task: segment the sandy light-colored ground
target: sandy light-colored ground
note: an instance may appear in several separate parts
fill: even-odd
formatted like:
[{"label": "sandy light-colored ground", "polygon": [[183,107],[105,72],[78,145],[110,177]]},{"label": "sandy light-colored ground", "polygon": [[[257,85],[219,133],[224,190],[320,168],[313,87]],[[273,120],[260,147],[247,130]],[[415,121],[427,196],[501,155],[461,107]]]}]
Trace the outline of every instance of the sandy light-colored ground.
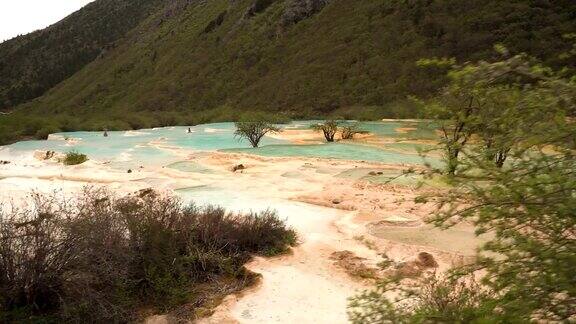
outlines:
[{"label": "sandy light-colored ground", "polygon": [[[311,130],[313,129],[285,129],[278,133],[272,133],[267,135],[268,137],[290,141],[294,144],[320,144],[325,142],[322,132]],[[354,136],[355,139],[364,139],[373,137],[375,135],[368,133],[359,133]],[[343,135],[339,132],[334,136],[338,140]]]},{"label": "sandy light-colored ground", "polygon": [[[211,172],[186,172],[164,167],[144,166],[130,173],[113,169],[105,163],[93,161],[77,166],[66,167],[54,161],[40,161],[32,156],[21,157],[6,165],[0,165],[0,202],[24,201],[31,189],[46,192],[57,190],[71,194],[86,185],[104,185],[121,194],[151,187],[160,191],[177,192],[185,199],[201,203],[216,203],[233,210],[243,210],[273,208],[298,232],[300,243],[291,254],[273,258],[256,257],[246,267],[262,276],[260,284],[238,295],[228,296],[211,317],[199,321],[206,323],[347,323],[346,309],[348,298],[371,286],[374,282],[368,278],[354,275],[354,267],[348,268],[345,262],[335,262],[334,254],[344,252],[355,256],[363,266],[374,269],[384,253],[391,259],[397,262],[414,260],[419,252],[427,252],[433,255],[441,271],[464,260],[478,242],[470,233],[471,228],[463,228],[448,235],[458,246],[442,241],[442,233],[436,233],[435,240],[422,235],[423,222],[433,207],[412,202],[419,192],[409,185],[371,183],[361,177],[345,177],[341,175],[356,169],[358,174],[399,171],[405,167],[364,162],[303,158],[271,158],[229,153],[181,153],[185,160]],[[313,135],[299,131],[293,135],[285,134],[281,136],[309,140]],[[150,324],[170,322],[170,317],[160,315],[149,319]],[[232,167],[241,163],[246,169],[232,173]]]}]

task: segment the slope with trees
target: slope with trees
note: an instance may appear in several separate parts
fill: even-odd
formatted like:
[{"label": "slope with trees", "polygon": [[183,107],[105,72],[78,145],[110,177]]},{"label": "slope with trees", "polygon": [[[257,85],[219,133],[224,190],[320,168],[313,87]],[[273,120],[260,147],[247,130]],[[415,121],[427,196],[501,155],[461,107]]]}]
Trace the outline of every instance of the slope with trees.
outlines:
[{"label": "slope with trees", "polygon": [[0,44],[0,110],[7,110],[19,104],[42,95],[51,88],[72,75],[98,57],[105,56],[107,52],[114,49],[118,41],[153,12],[165,0],[97,0],[59,22],[45,29],[28,34],[19,36]]}]

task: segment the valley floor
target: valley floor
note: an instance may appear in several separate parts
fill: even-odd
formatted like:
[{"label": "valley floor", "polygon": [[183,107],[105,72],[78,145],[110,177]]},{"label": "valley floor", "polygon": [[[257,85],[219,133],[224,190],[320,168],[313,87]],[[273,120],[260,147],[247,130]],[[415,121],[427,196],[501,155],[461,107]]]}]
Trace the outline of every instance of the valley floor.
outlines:
[{"label": "valley floor", "polygon": [[[5,204],[22,205],[31,190],[71,194],[87,186],[104,186],[117,193],[131,193],[148,187],[162,192],[178,194],[184,201],[199,204],[215,204],[237,211],[274,209],[298,232],[300,244],[289,254],[274,258],[254,258],[246,267],[262,276],[259,284],[240,294],[228,296],[209,318],[200,319],[205,323],[346,323],[348,299],[373,285],[375,279],[386,275],[387,271],[377,267],[384,255],[396,264],[414,261],[421,252],[431,253],[437,263],[438,270],[442,271],[471,257],[481,240],[475,237],[471,227],[464,225],[443,232],[424,224],[424,220],[433,210],[434,206],[414,204],[414,198],[426,190],[437,190],[433,182],[417,190],[417,180],[409,176],[397,177],[410,165],[303,157],[270,157],[231,152],[197,151],[169,146],[163,148],[178,158],[179,162],[168,165],[143,163],[129,172],[112,166],[109,162],[92,160],[80,165],[66,167],[54,160],[40,160],[41,153],[23,155],[16,158],[0,150],[0,160],[12,158],[9,164],[0,165],[0,200]],[[148,323],[165,323],[175,321],[174,313],[149,317]],[[288,135],[299,141],[307,138],[293,132]],[[245,169],[233,172],[232,167],[243,164]]]},{"label": "valley floor", "polygon": [[[207,323],[237,322],[248,323],[296,322],[307,323],[343,323],[347,321],[346,308],[348,298],[369,287],[373,280],[354,273],[358,262],[371,269],[376,269],[382,253],[397,262],[414,260],[419,252],[428,252],[434,256],[441,270],[462,261],[472,253],[477,243],[470,228],[459,228],[440,233],[428,230],[422,222],[433,206],[417,206],[412,200],[418,193],[410,184],[378,184],[358,178],[361,174],[398,171],[403,167],[363,162],[320,159],[259,157],[242,154],[214,152],[188,155],[184,160],[202,167],[202,173],[183,171],[164,167],[142,168],[129,174],[108,168],[105,164],[92,161],[79,166],[67,167],[51,162],[18,162],[0,167],[2,199],[19,203],[32,189],[47,192],[55,190],[71,193],[86,185],[105,185],[112,190],[127,193],[150,187],[165,191],[176,191],[184,200],[204,204],[217,204],[235,210],[275,208],[298,232],[301,241],[292,254],[270,259],[257,257],[246,267],[262,276],[260,284],[238,296],[229,296],[216,310],[213,316],[201,321]],[[335,253],[350,251],[355,259],[351,267],[335,258]],[[150,318],[151,322],[163,322],[170,319],[169,315]],[[230,170],[241,162],[247,169],[235,173]],[[358,177],[347,176],[354,170]]]}]

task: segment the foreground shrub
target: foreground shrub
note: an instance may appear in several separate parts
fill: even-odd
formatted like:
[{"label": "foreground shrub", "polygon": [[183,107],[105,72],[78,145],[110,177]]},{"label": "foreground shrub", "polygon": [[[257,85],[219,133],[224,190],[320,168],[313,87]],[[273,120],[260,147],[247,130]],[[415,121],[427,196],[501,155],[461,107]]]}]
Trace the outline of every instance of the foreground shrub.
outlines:
[{"label": "foreground shrub", "polygon": [[226,213],[222,208],[214,207],[207,207],[202,214],[197,215],[198,228],[201,230],[197,232],[195,239],[205,245],[214,247],[220,250],[236,253],[242,251],[267,255],[273,255],[285,252],[288,247],[296,243],[296,237],[294,231],[287,231],[283,221],[278,218],[276,213],[269,210],[259,213],[252,212],[248,214],[244,215]]},{"label": "foreground shrub", "polygon": [[492,295],[480,285],[471,277],[457,279],[451,277],[428,274],[423,277],[409,283],[394,278],[380,282],[374,290],[368,291],[352,299],[349,308],[349,315],[352,323],[470,323],[476,321],[490,323],[496,318],[493,314],[490,305]]},{"label": "foreground shrub", "polygon": [[88,160],[87,156],[76,151],[71,151],[67,153],[66,154],[62,162],[66,165],[78,165],[83,163],[87,161]]},{"label": "foreground shrub", "polygon": [[295,234],[271,211],[246,215],[231,214],[217,207],[184,206],[177,198],[161,196],[152,191],[143,191],[138,194],[117,198],[102,190],[87,189],[84,194],[71,201],[55,196],[31,195],[32,207],[27,209],[6,208],[0,212],[0,322],[17,321],[35,316],[44,320],[65,321],[125,322],[139,319],[136,310],[149,309],[151,313],[166,312],[186,303],[190,311],[182,316],[194,318],[202,308],[216,303],[219,299],[252,283],[255,277],[242,267],[253,253],[270,255],[286,251],[290,245],[295,243]]}]

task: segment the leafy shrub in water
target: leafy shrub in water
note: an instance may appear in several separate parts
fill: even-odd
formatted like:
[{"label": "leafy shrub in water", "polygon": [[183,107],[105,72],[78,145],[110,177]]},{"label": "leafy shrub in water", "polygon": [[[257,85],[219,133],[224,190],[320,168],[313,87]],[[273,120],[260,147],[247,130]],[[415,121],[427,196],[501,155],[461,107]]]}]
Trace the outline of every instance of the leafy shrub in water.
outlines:
[{"label": "leafy shrub in water", "polygon": [[321,131],[323,134],[327,142],[334,142],[334,138],[336,133],[337,133],[338,129],[340,123],[338,121],[334,120],[328,120],[323,123],[315,124],[311,126],[312,129],[316,131]]},{"label": "leafy shrub in water", "polygon": [[181,304],[193,305],[191,314],[184,314],[188,318],[194,318],[197,309],[214,304],[226,295],[242,288],[254,281],[255,276],[244,269],[243,265],[253,253],[270,255],[286,251],[295,241],[295,234],[271,211],[241,215],[229,213],[218,207],[183,206],[178,199],[168,196],[161,196],[150,190],[119,198],[101,190],[87,189],[84,194],[72,201],[58,197],[31,194],[32,209],[8,208],[0,211],[0,322],[17,321],[34,316],[44,320],[67,321],[79,321],[88,318],[96,322],[125,322],[139,319],[136,310],[144,308],[157,312],[166,312]]},{"label": "leafy shrub in water", "polygon": [[69,151],[65,156],[62,162],[66,165],[78,165],[83,163],[87,161],[88,160],[87,156],[76,151]]},{"label": "leafy shrub in water", "polygon": [[360,129],[357,123],[354,123],[352,124],[345,125],[341,127],[341,138],[344,139],[353,139],[356,134],[365,134],[368,132]]}]

